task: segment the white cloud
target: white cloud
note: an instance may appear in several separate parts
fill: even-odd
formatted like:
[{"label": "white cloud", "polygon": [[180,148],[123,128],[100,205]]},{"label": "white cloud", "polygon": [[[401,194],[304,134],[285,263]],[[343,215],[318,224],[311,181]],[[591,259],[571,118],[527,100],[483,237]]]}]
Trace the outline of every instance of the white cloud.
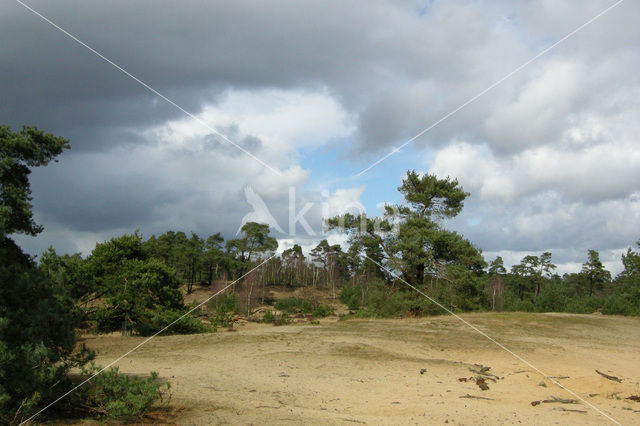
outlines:
[{"label": "white cloud", "polygon": [[492,146],[504,151],[518,152],[529,147],[552,142],[557,134],[561,132],[566,125],[566,121],[572,110],[577,97],[583,88],[581,82],[585,70],[582,64],[564,60],[543,63],[533,77],[517,94],[517,98],[495,109],[489,115],[484,125],[487,139]]},{"label": "white cloud", "polygon": [[606,143],[576,148],[569,150],[564,147],[540,146],[506,157],[497,157],[484,145],[473,145],[463,142],[456,142],[438,151],[429,170],[439,176],[454,176],[469,190],[488,202],[500,201],[504,203],[517,202],[525,197],[550,191],[559,195],[568,201],[578,201],[590,203],[611,199],[624,199],[639,190],[637,184],[640,180],[640,152],[635,143],[611,140]]},{"label": "white cloud", "polygon": [[[241,144],[242,139],[248,135],[258,138],[264,146],[261,154],[272,158],[280,156],[285,158],[297,149],[304,147],[317,147],[337,138],[347,137],[354,129],[351,118],[339,103],[325,90],[318,91],[265,89],[261,90],[228,90],[213,103],[206,104],[197,117],[226,136],[235,143]],[[202,139],[212,133],[205,125],[189,117],[185,117],[167,123],[160,128],[153,131],[173,146],[190,146],[195,139]]]},{"label": "white cloud", "polygon": [[323,211],[323,217],[329,218],[347,213],[357,215],[367,211],[361,201],[361,196],[367,186],[363,185],[355,188],[340,188],[330,193],[328,192],[324,192]]}]

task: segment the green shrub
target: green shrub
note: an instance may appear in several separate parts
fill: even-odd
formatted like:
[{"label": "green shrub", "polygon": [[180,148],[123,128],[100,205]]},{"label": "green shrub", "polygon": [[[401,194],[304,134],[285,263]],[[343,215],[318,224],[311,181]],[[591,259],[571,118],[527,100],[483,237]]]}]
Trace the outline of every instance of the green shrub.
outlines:
[{"label": "green shrub", "polygon": [[278,326],[290,324],[291,320],[289,316],[286,312],[283,312],[282,314],[276,315],[273,322],[274,326]]},{"label": "green shrub", "polygon": [[238,296],[234,293],[230,293],[226,294],[223,294],[217,297],[211,302],[209,302],[209,307],[213,306],[217,312],[234,312],[236,308],[236,305],[238,301]]},{"label": "green shrub", "polygon": [[640,309],[636,306],[635,306],[627,299],[621,295],[611,295],[605,299],[603,304],[602,311],[603,314],[612,315],[640,315]]},{"label": "green shrub", "polygon": [[162,309],[156,309],[148,313],[135,324],[135,328],[138,333],[143,336],[148,336],[153,334],[175,321],[176,321],[173,325],[161,334],[192,334],[212,331],[212,328],[205,325],[197,318],[190,314],[177,321],[176,320],[182,316],[184,312],[174,310]]},{"label": "green shrub", "polygon": [[209,308],[212,304],[214,308],[214,312],[210,319],[211,324],[215,327],[220,327],[229,328],[233,326],[233,315],[236,309],[236,306],[238,302],[238,296],[234,293],[229,294],[224,294],[215,299],[212,303],[210,301]]},{"label": "green shrub", "polygon": [[[83,405],[99,416],[113,418],[132,418],[139,417],[150,410],[157,403],[167,402],[170,397],[169,391],[171,383],[158,381],[158,374],[154,372],[147,378],[131,376],[120,373],[117,367],[112,367],[93,378],[74,398],[80,398]],[[82,375],[85,379],[95,374],[101,369],[92,363],[90,367],[82,369]]]},{"label": "green shrub", "polygon": [[312,316],[317,318],[318,317],[326,317],[333,314],[334,310],[333,308],[327,305],[318,305],[312,313]]},{"label": "green shrub", "polygon": [[359,286],[346,284],[342,288],[340,294],[340,301],[346,305],[351,310],[358,310],[361,305],[361,295],[362,291]]},{"label": "green shrub", "polygon": [[264,315],[263,318],[263,322],[268,323],[273,323],[275,318],[275,316],[271,310],[267,310]]},{"label": "green shrub", "polygon": [[503,305],[505,311],[534,312],[535,311],[535,307],[532,301],[527,298],[521,300],[515,292],[508,290],[503,293]]},{"label": "green shrub", "polygon": [[293,297],[288,297],[290,298],[283,299],[276,302],[273,306],[278,310],[291,314],[300,313],[312,313],[314,309],[310,301],[304,299]]},{"label": "green shrub", "polygon": [[366,302],[367,308],[373,312],[378,317],[390,317],[402,315],[409,313],[420,315],[424,313],[426,309],[426,304],[430,302],[423,297],[419,298],[416,293],[403,290],[395,290],[387,288],[382,284],[378,284],[370,287],[366,297]]},{"label": "green shrub", "polygon": [[597,311],[602,305],[603,300],[594,296],[589,297],[588,296],[575,299],[569,299],[565,307],[566,312],[582,314],[590,314]]},{"label": "green shrub", "polygon": [[271,310],[267,310],[262,318],[265,323],[271,323],[275,326],[290,324],[291,322],[289,315],[285,312],[278,314],[274,314]]},{"label": "green shrub", "polygon": [[[413,315],[417,316],[443,314],[443,310],[423,296],[411,290],[404,288],[393,288],[382,282],[377,281],[369,283],[366,287],[344,285],[340,298],[354,313],[351,317],[361,318],[378,317],[391,317],[405,315]],[[444,290],[440,289],[433,297],[438,300],[448,300]]]}]

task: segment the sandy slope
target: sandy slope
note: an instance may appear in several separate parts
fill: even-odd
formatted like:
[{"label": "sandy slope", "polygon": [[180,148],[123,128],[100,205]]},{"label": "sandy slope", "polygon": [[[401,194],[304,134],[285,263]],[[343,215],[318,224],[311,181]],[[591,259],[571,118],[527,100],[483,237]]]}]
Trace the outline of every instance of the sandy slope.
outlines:
[{"label": "sandy slope", "polygon": [[[119,363],[121,371],[142,374],[154,370],[172,382],[174,411],[163,419],[180,424],[272,424],[276,423],[333,424],[365,423],[370,424],[514,424],[606,424],[608,419],[583,403],[566,405],[547,402],[533,407],[531,401],[556,397],[575,398],[451,316],[421,319],[324,321],[319,325],[295,325],[278,327],[254,324],[238,325],[237,331],[203,335],[158,337]],[[569,376],[558,381],[623,424],[640,424],[640,403],[624,400],[628,396],[640,393],[640,319],[589,315],[467,314],[466,319],[551,376]],[[86,343],[98,351],[98,363],[105,364],[138,343],[141,339],[110,336],[87,336]],[[488,381],[489,390],[481,391],[474,381],[460,382],[459,378],[476,376],[468,370],[476,363],[491,367],[491,372],[500,377],[496,382]],[[611,381],[596,374],[595,369],[623,378],[622,383]],[[492,400],[462,399],[466,394],[485,397]],[[563,408],[587,412],[559,411]]]}]

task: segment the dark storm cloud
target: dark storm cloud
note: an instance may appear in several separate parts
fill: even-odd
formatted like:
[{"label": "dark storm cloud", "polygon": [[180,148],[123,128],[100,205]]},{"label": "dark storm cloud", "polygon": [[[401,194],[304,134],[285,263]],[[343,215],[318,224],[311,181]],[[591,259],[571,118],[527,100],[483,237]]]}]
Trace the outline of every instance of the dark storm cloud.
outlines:
[{"label": "dark storm cloud", "polygon": [[[347,107],[363,113],[361,133],[355,148],[367,152],[376,151],[415,131],[468,95],[471,91],[522,55],[504,35],[493,36],[491,27],[481,22],[487,17],[481,8],[463,8],[460,13],[453,13],[445,6],[434,4],[428,17],[418,15],[418,3],[398,4],[361,2],[348,7],[336,2],[274,2],[249,5],[235,2],[49,2],[35,1],[30,3],[34,8],[152,86],[193,112],[197,112],[204,101],[215,101],[215,95],[227,88],[278,88],[325,87]],[[138,126],[156,123],[182,114],[161,102],[152,107],[156,98],[129,78],[16,3],[4,5],[0,23],[0,38],[12,41],[0,50],[3,77],[0,86],[4,101],[0,113],[12,123],[33,122],[64,132],[67,126]],[[514,51],[514,57],[505,57],[498,68],[490,58],[475,72],[469,72],[479,55],[497,55],[501,46]],[[452,92],[443,98],[441,93],[423,99],[419,96],[424,84],[450,86]],[[474,85],[457,94],[460,79],[472,80]],[[384,105],[390,95],[397,115],[389,114]],[[488,40],[496,43],[489,51],[482,47]],[[403,96],[413,94],[403,99],[393,93],[398,89]],[[410,116],[404,116],[400,111],[410,111]]]},{"label": "dark storm cloud", "polygon": [[[510,71],[540,50],[537,45],[540,29],[549,23],[525,23],[534,6],[496,2],[473,6],[451,2],[430,3],[427,14],[418,12],[425,8],[420,2],[390,3],[360,2],[347,7],[338,2],[275,2],[251,4],[236,2],[170,2],[166,1],[108,2],[32,1],[30,5],[192,112],[227,88],[276,88],[325,87],[361,119],[355,142],[357,152],[375,152],[398,143],[428,126]],[[11,41],[0,47],[2,116],[11,123],[35,122],[64,132],[67,123],[82,126],[140,126],[182,115],[168,105],[153,105],[157,99],[136,83],[16,3],[4,4],[0,21],[0,38]],[[505,97],[494,106],[500,110],[514,107],[508,104],[534,74],[529,75],[527,70],[504,84],[507,90],[486,96],[479,116],[472,106],[414,143],[442,144],[452,137],[469,134],[468,129],[481,127],[495,96]],[[568,17],[564,8],[547,10],[555,27],[548,30],[554,33],[567,32],[606,6],[604,2],[593,2]],[[603,53],[629,45],[636,32],[604,36],[603,28],[595,26],[580,33],[596,50]],[[496,119],[487,136],[496,139],[496,149],[510,151],[532,144],[518,140],[526,135],[504,133],[505,120]],[[557,48],[558,53],[573,54],[583,48],[572,40]],[[598,24],[618,28],[607,15]],[[598,91],[586,86],[583,90],[599,100]],[[616,14],[616,19],[630,20],[634,13]],[[547,123],[549,129],[559,129],[559,124]]]},{"label": "dark storm cloud", "polygon": [[[325,84],[323,74],[348,73],[346,55],[361,51],[359,40],[352,35],[351,23],[345,17],[331,22],[332,31],[324,35],[329,20],[337,17],[318,4],[290,5],[265,4],[252,6],[226,2],[67,2],[30,2],[34,8],[185,108],[197,112],[206,95],[208,102],[218,92],[228,87],[290,87],[300,85]],[[35,122],[63,131],[69,126],[123,126],[156,123],[183,114],[149,93],[135,82],[18,4],[4,4],[0,18],[0,39],[11,41],[0,46],[0,92],[3,100],[0,112],[11,123]]]},{"label": "dark storm cloud", "polygon": [[35,206],[44,222],[55,222],[70,225],[73,229],[83,232],[89,231],[100,232],[116,228],[134,228],[143,223],[152,222],[157,219],[156,213],[168,204],[179,202],[181,198],[179,188],[170,186],[159,180],[154,175],[117,170],[117,162],[103,162],[97,157],[80,160],[81,156],[76,156],[68,161],[64,157],[60,164],[44,169],[38,169],[33,174]]}]

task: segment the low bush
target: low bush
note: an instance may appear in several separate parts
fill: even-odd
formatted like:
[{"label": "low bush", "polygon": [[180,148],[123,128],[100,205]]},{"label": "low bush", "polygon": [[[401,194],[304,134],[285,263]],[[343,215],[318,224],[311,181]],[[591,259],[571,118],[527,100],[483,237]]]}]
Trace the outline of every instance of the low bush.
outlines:
[{"label": "low bush", "polygon": [[220,327],[229,328],[233,326],[233,315],[236,310],[236,307],[238,303],[238,296],[234,293],[229,294],[224,294],[218,297],[211,302],[209,304],[208,308],[215,310],[209,319],[213,327]]},{"label": "low bush", "polygon": [[318,305],[314,310],[311,315],[316,318],[320,318],[329,316],[333,314],[334,310],[333,308],[327,305]]},{"label": "low bush", "polygon": [[354,312],[354,316],[362,318],[367,317],[389,317],[405,315],[413,315],[417,316],[439,314],[443,311],[427,299],[413,291],[402,288],[392,288],[382,282],[371,282],[364,288],[357,286],[344,286],[340,296],[341,301],[347,305]]},{"label": "low bush", "polygon": [[[158,381],[158,373],[152,372],[150,377],[146,378],[131,376],[120,373],[117,367],[112,367],[96,376],[74,396],[77,405],[85,407],[93,414],[103,417],[111,418],[130,419],[142,416],[158,403],[166,403],[170,398],[170,383]],[[92,363],[89,367],[84,368],[81,375],[83,379],[93,376],[101,368]]]},{"label": "low bush", "polygon": [[273,323],[275,316],[271,310],[267,310],[263,316],[263,322],[268,323]]},{"label": "low bush", "polygon": [[157,309],[150,312],[140,321],[135,324],[135,328],[138,333],[143,336],[149,336],[157,332],[175,321],[173,325],[161,333],[163,334],[192,334],[212,331],[212,328],[203,324],[199,319],[189,314],[178,320],[186,312],[162,309]]},{"label": "low bush", "polygon": [[275,309],[291,314],[302,313],[312,313],[314,309],[312,304],[310,301],[303,299],[294,297],[290,297],[277,301],[274,305]]},{"label": "low bush", "polygon": [[285,311],[279,314],[274,314],[271,310],[267,310],[262,318],[265,323],[271,323],[275,326],[290,324],[291,320],[289,316]]}]

